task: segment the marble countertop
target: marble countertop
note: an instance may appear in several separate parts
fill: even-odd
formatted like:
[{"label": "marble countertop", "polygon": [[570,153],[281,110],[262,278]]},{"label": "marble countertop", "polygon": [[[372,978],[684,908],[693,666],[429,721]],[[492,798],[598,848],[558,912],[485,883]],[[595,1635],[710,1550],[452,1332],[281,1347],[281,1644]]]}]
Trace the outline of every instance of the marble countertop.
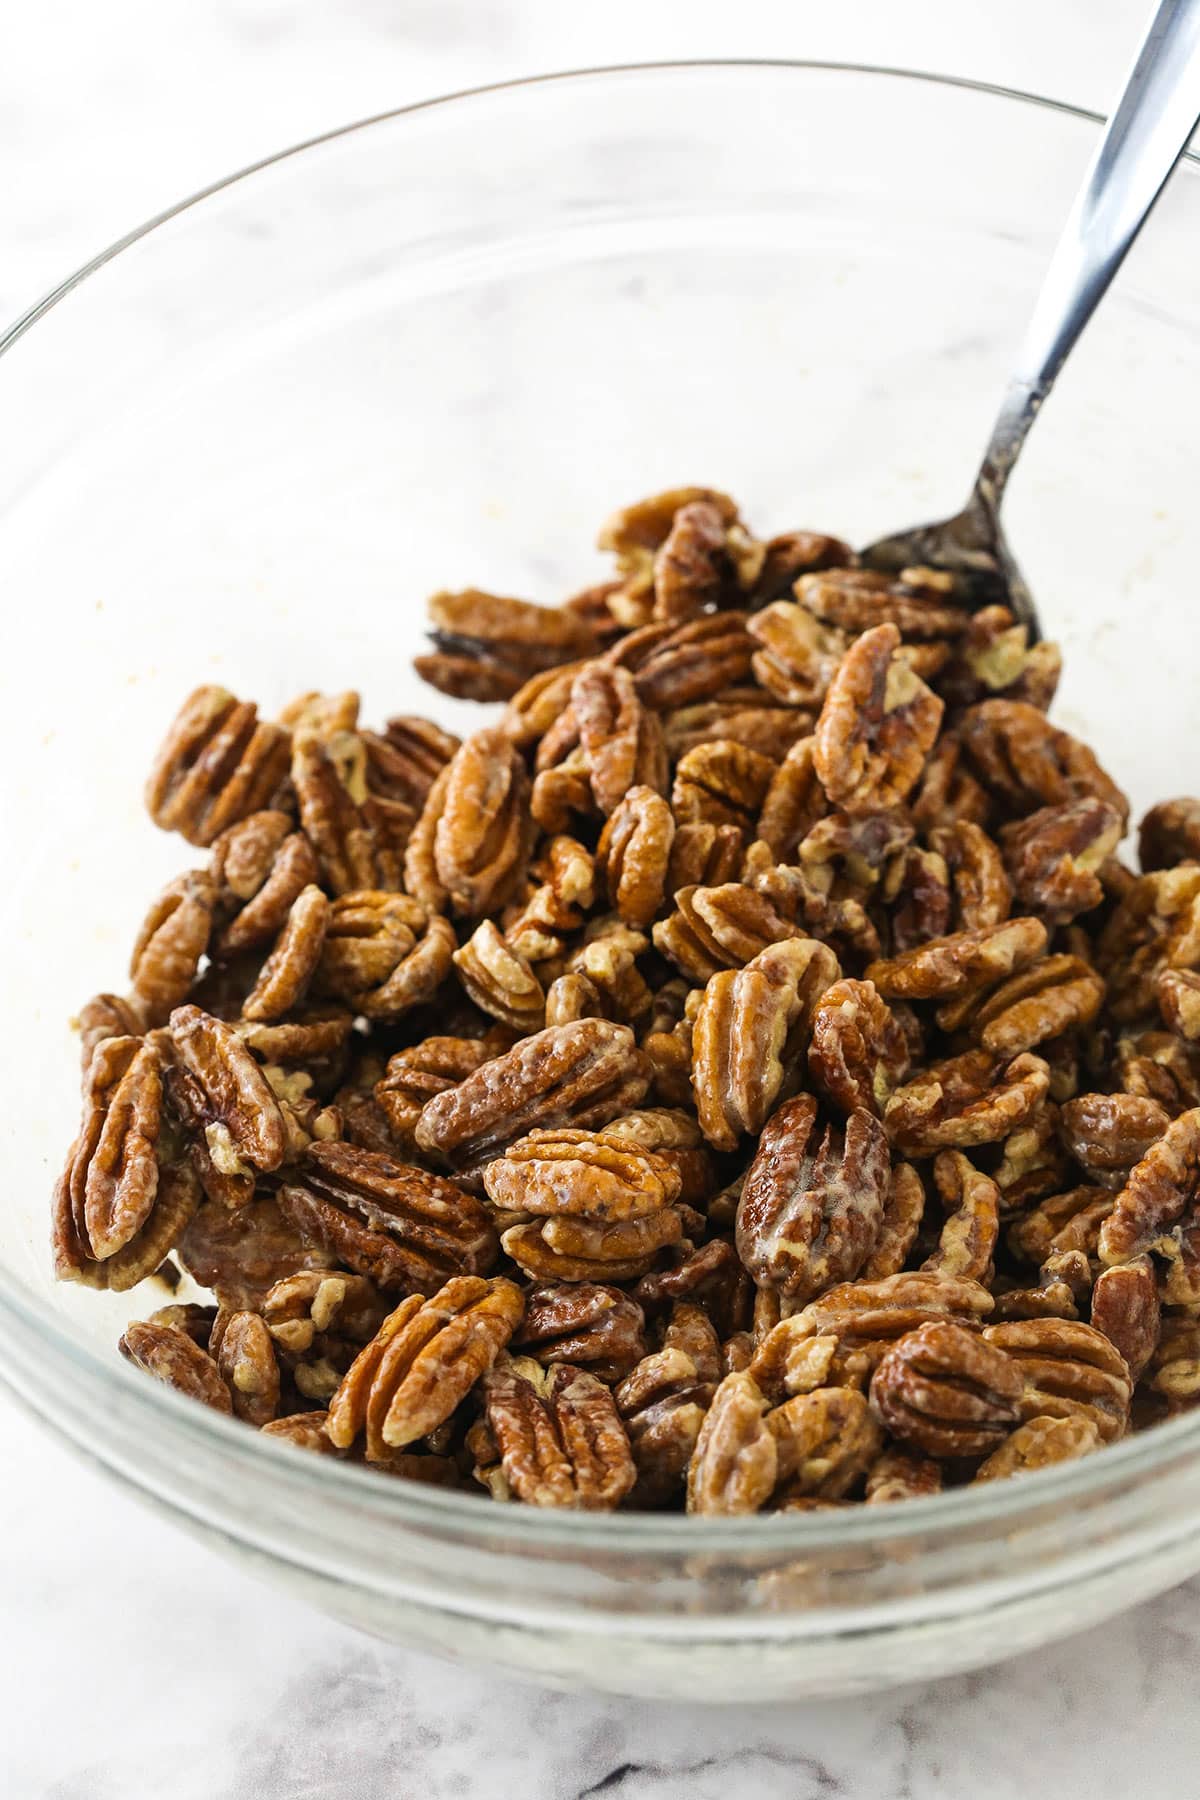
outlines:
[{"label": "marble countertop", "polygon": [[[759,1800],[843,1795],[859,1800],[1041,1794],[1099,1800],[1140,1791],[1150,1766],[1160,1793],[1195,1792],[1200,1716],[1184,1699],[1200,1652],[1200,1584],[1192,1584],[1067,1644],[967,1678],[836,1703],[733,1711],[553,1694],[378,1646],[237,1573],[64,1453],[0,1392],[5,1477],[0,1486],[0,1791],[19,1800],[295,1800],[485,1797],[521,1791],[536,1800],[612,1795],[624,1800]],[[858,0],[852,9],[801,1],[615,0],[588,10],[539,0],[201,0],[183,8],[153,0],[62,1],[23,13],[0,69],[0,316],[8,317],[126,227],[220,173],[315,131],[427,94],[548,68],[678,55],[809,56],[929,66],[1104,106],[1140,26],[1141,0],[1010,0],[1005,8],[960,7],[951,0]]]}]

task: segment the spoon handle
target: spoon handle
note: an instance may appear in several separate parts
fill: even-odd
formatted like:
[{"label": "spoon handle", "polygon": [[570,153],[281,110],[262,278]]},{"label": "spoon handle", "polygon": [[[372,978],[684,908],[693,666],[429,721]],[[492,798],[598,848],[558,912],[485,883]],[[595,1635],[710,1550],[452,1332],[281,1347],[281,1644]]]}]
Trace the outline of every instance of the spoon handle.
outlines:
[{"label": "spoon handle", "polygon": [[1054,252],[1015,363],[976,485],[976,494],[994,513],[1029,428],[1070,352],[1154,206],[1200,118],[1200,0],[1160,0],[1123,91],[1097,147]]}]

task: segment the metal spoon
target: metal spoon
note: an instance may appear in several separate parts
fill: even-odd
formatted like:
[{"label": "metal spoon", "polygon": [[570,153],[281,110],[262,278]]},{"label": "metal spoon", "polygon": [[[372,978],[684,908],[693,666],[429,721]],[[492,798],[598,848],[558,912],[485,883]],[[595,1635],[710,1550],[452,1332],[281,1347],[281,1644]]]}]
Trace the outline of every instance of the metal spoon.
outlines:
[{"label": "metal spoon", "polygon": [[999,516],[1005,489],[1029,430],[1067,358],[1155,204],[1200,118],[1200,0],[1161,0],[1117,105],[1107,124],[1052,256],[967,505],[954,517],[882,538],[861,552],[865,565],[890,572],[922,564],[965,575],[971,604],[1004,603],[1037,635],[1037,617],[1030,592],[1006,541]]}]

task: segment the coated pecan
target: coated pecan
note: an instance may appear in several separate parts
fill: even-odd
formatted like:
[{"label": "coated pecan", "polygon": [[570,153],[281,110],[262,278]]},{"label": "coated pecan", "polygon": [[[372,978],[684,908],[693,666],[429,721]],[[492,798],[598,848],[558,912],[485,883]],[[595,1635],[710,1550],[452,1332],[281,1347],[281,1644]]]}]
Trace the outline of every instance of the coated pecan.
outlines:
[{"label": "coated pecan", "polygon": [[1094,1422],[1083,1415],[1062,1417],[1037,1416],[1019,1426],[980,1466],[973,1479],[978,1482],[1026,1474],[1089,1454],[1101,1446],[1101,1436]]},{"label": "coated pecan", "polygon": [[97,994],[85,1004],[72,1024],[79,1031],[81,1044],[81,1069],[85,1084],[93,1053],[99,1043],[112,1038],[140,1038],[146,1029],[146,1023],[141,1006],[135,1000],[108,993]]},{"label": "coated pecan", "polygon": [[781,600],[755,613],[748,622],[748,632],[760,647],[752,658],[753,673],[760,685],[790,706],[820,708],[849,642],[843,631],[821,624],[809,610],[793,602]]},{"label": "coated pecan", "polygon": [[1190,1046],[1200,1042],[1200,973],[1169,968],[1162,971],[1156,981],[1157,1000],[1164,1022],[1170,1030]]},{"label": "coated pecan", "polygon": [[676,761],[693,749],[720,740],[732,741],[774,761],[812,732],[813,714],[772,702],[757,689],[733,689],[722,698],[671,711],[663,716],[664,736],[669,758]]},{"label": "coated pecan", "polygon": [[943,710],[942,703],[897,655],[901,636],[895,625],[887,622],[864,632],[850,645],[829,688],[816,726],[814,749],[815,770],[831,803],[849,812],[860,812],[898,804],[916,787],[927,756],[937,737]]},{"label": "coated pecan", "polygon": [[218,1315],[214,1329],[211,1353],[222,1381],[231,1399],[235,1415],[253,1426],[262,1427],[276,1416],[280,1399],[280,1374],[270,1331],[262,1317],[251,1310]]},{"label": "coated pecan", "polygon": [[333,1446],[346,1450],[363,1436],[368,1461],[387,1462],[389,1449],[401,1449],[430,1433],[447,1420],[511,1338],[523,1315],[523,1297],[515,1284],[503,1278],[485,1280],[473,1275],[453,1278],[429,1298],[413,1295],[402,1301],[355,1360],[331,1400],[326,1429]]},{"label": "coated pecan", "polygon": [[551,838],[530,874],[539,880],[520,904],[515,900],[504,915],[505,939],[513,950],[533,965],[561,956],[572,938],[584,924],[586,913],[595,900],[596,868],[592,854],[576,840],[563,834]]},{"label": "coated pecan", "polygon": [[1101,1185],[1115,1188],[1123,1186],[1127,1172],[1142,1159],[1170,1125],[1169,1113],[1156,1101],[1139,1096],[1121,1094],[1086,1094],[1066,1103],[1060,1111],[1061,1133],[1067,1150],[1088,1176]]},{"label": "coated pecan", "polygon": [[521,756],[501,726],[479,731],[465,741],[430,789],[422,815],[411,835],[405,858],[405,886],[433,910],[445,899],[457,917],[478,917],[501,907],[517,886],[532,843],[532,822],[528,809],[528,778]]},{"label": "coated pecan", "polygon": [[230,825],[252,813],[271,806],[288,773],[289,735],[282,727],[258,720],[255,704],[241,701],[220,686],[201,686],[190,695],[174,721],[156,757],[146,788],[146,805],[152,819],[162,829],[179,831],[190,843],[207,847]]},{"label": "coated pecan", "polygon": [[576,676],[570,702],[578,724],[580,741],[596,806],[606,817],[612,814],[631,788],[642,786],[661,794],[666,789],[669,771],[660,722],[639,700],[633,677],[624,669],[591,662]]},{"label": "coated pecan", "polygon": [[776,761],[732,740],[719,739],[701,744],[686,752],[677,763],[671,795],[672,810],[679,826],[698,823],[736,826],[744,830],[756,822],[777,767]]},{"label": "coated pecan", "polygon": [[698,1307],[677,1304],[660,1350],[643,1357],[613,1392],[627,1430],[638,1475],[634,1504],[643,1507],[658,1506],[670,1500],[682,1484],[721,1371],[719,1344],[711,1324]]},{"label": "coated pecan", "polygon": [[1144,875],[1133,882],[1102,931],[1097,944],[1097,965],[1108,981],[1108,1006],[1113,1018],[1122,1022],[1136,1020],[1155,1009],[1157,979],[1164,970],[1200,968],[1200,864],[1190,863]]},{"label": "coated pecan", "polygon": [[692,981],[702,985],[721,969],[741,968],[770,944],[795,936],[795,925],[783,916],[767,897],[744,883],[732,882],[715,887],[687,886],[675,892],[675,912],[655,926],[652,934],[655,947]]},{"label": "coated pecan", "polygon": [[965,820],[983,826],[988,822],[992,807],[988,793],[970,771],[957,730],[947,729],[942,731],[928,758],[911,800],[912,817],[919,830],[927,832]]},{"label": "coated pecan", "polygon": [[677,1170],[661,1156],[634,1150],[627,1140],[603,1132],[563,1129],[535,1131],[514,1143],[484,1171],[484,1186],[489,1198],[499,1207],[550,1216],[565,1214],[611,1223],[639,1218],[658,1212],[678,1198],[681,1184]]},{"label": "coated pecan", "polygon": [[405,801],[416,814],[422,807],[432,784],[460,747],[459,739],[424,717],[400,714],[387,720],[383,737],[371,732],[362,733],[366,749],[367,781],[370,792]]},{"label": "coated pecan", "polygon": [[171,881],[155,901],[142,924],[132,952],[129,971],[132,984],[132,1003],[148,1025],[161,1025],[189,991],[209,941],[217,895],[216,883],[205,871],[192,871]]},{"label": "coated pecan", "polygon": [[650,947],[648,938],[611,918],[592,921],[585,930],[584,941],[566,960],[564,974],[585,977],[600,999],[598,1011],[621,1022],[636,1024],[652,1009],[653,997],[637,966],[637,958]]},{"label": "coated pecan", "polygon": [[111,1037],[97,1044],[84,1082],[84,1119],[53,1194],[52,1243],[56,1278],[124,1292],[153,1272],[178,1240],[199,1202],[198,1188],[190,1170],[168,1162],[165,1156],[162,1052],[157,1038]]},{"label": "coated pecan", "polygon": [[948,869],[944,858],[933,851],[911,844],[894,857],[886,872],[880,896],[884,909],[883,930],[895,955],[947,935],[953,922],[953,902]]},{"label": "coated pecan", "polygon": [[678,1108],[657,1107],[622,1114],[598,1134],[607,1143],[631,1147],[640,1153],[656,1155],[674,1169],[680,1182],[678,1197],[681,1203],[699,1207],[707,1201],[718,1183],[714,1163],[693,1115]]},{"label": "coated pecan", "polygon": [[1012,889],[999,847],[980,825],[969,819],[959,818],[949,823],[935,826],[929,832],[930,850],[944,860],[951,888],[953,925],[960,930],[974,930],[1000,924],[1009,917],[1012,903]]},{"label": "coated pecan", "polygon": [[751,605],[762,606],[790,592],[798,578],[805,573],[826,569],[849,570],[856,562],[855,552],[844,541],[824,533],[799,530],[782,533],[766,541],[763,566],[751,592]]},{"label": "coated pecan", "polygon": [[503,730],[519,748],[525,748],[541,739],[569,707],[571,687],[576,676],[589,658],[565,664],[533,676],[514,694],[505,711],[502,721]]},{"label": "coated pecan", "polygon": [[931,1496],[941,1492],[943,1484],[943,1469],[937,1461],[909,1450],[890,1448],[879,1456],[868,1471],[865,1489],[866,1504],[882,1504]]},{"label": "coated pecan", "polygon": [[1039,920],[1027,916],[922,943],[892,958],[871,963],[865,975],[886,997],[922,1000],[957,995],[1003,979],[1028,965],[1044,952],[1047,941],[1046,929]]},{"label": "coated pecan", "polygon": [[879,1118],[890,1095],[908,1073],[910,1058],[906,1034],[871,981],[840,980],[832,984],[820,998],[813,1012],[808,1061],[809,1071],[818,1088],[846,1113],[860,1107]]},{"label": "coated pecan", "polygon": [[295,1413],[269,1422],[261,1428],[261,1435],[311,1453],[335,1456],[341,1455],[330,1442],[326,1428],[329,1414],[323,1409],[302,1413]]},{"label": "coated pecan", "polygon": [[1164,1316],[1160,1338],[1147,1375],[1147,1384],[1151,1392],[1163,1396],[1172,1410],[1190,1408],[1200,1396],[1200,1317],[1190,1314]]},{"label": "coated pecan", "polygon": [[840,1356],[859,1354],[868,1367],[874,1367],[889,1344],[929,1323],[948,1320],[967,1328],[977,1327],[994,1309],[994,1300],[986,1288],[973,1280],[934,1272],[901,1272],[886,1278],[845,1283],[831,1289],[797,1313],[793,1328],[798,1336],[819,1337],[832,1335],[838,1342]]},{"label": "coated pecan", "polygon": [[202,1133],[208,1159],[219,1175],[250,1183],[243,1197],[249,1200],[255,1173],[268,1173],[280,1167],[287,1151],[287,1132],[280,1106],[263,1072],[241,1038],[231,1027],[190,1004],[176,1009],[170,1017],[170,1035],[180,1079],[172,1088],[172,1097],[190,1127]]},{"label": "coated pecan", "polygon": [[388,1062],[386,1073],[375,1085],[374,1094],[398,1143],[412,1150],[416,1149],[415,1130],[423,1107],[429,1099],[456,1086],[496,1053],[496,1047],[486,1041],[447,1036],[426,1038],[420,1045],[396,1053]]},{"label": "coated pecan", "polygon": [[1049,1069],[1042,1059],[1026,1053],[1009,1060],[984,1050],[974,1050],[930,1065],[892,1095],[885,1112],[885,1126],[894,1145],[906,1156],[923,1156],[944,1148],[964,1148],[999,1141],[1028,1120],[1044,1099],[1049,1085]]},{"label": "coated pecan", "polygon": [[1115,1196],[1107,1189],[1096,1186],[1079,1186],[1050,1196],[1011,1225],[1007,1233],[1007,1244],[1015,1257],[1039,1265],[1053,1253],[1081,1249],[1091,1257],[1097,1256],[1099,1229],[1115,1204]]},{"label": "coated pecan", "polygon": [[734,1515],[757,1512],[770,1497],[776,1483],[778,1455],[777,1441],[764,1416],[766,1401],[752,1376],[744,1371],[727,1374],[716,1389],[700,1430],[688,1469],[687,1509],[691,1514]]},{"label": "coated pecan", "polygon": [[1119,1038],[1116,1048],[1116,1069],[1122,1091],[1155,1100],[1172,1116],[1200,1104],[1200,1062],[1193,1048],[1169,1033],[1147,1031]]},{"label": "coated pecan", "polygon": [[284,1216],[275,1198],[258,1198],[234,1212],[212,1201],[199,1207],[180,1235],[177,1252],[181,1264],[199,1285],[212,1290],[221,1304],[230,1310],[258,1310],[267,1292],[278,1282],[303,1270],[327,1270],[332,1260],[327,1252],[306,1242]]},{"label": "coated pecan", "polygon": [[542,1364],[569,1363],[586,1367],[600,1380],[610,1384],[620,1381],[645,1354],[644,1315],[639,1304],[618,1288],[598,1284],[579,1283],[536,1286],[527,1293],[524,1319],[513,1345]]},{"label": "coated pecan", "polygon": [[992,1164],[991,1173],[1000,1191],[1002,1216],[1009,1216],[1061,1189],[1064,1181],[1070,1179],[1069,1162],[1059,1141],[1060,1127],[1059,1107],[1047,1102],[1034,1108],[1030,1116],[1004,1137],[999,1161]]},{"label": "coated pecan", "polygon": [[313,1005],[300,1008],[291,1018],[271,1021],[237,1020],[232,1027],[263,1063],[286,1066],[302,1065],[317,1079],[335,1084],[344,1069],[355,1016],[345,1008]]},{"label": "coated pecan", "polygon": [[717,825],[706,822],[694,822],[677,826],[668,867],[666,889],[670,895],[687,886],[718,886],[737,877],[741,868],[744,838],[741,828],[731,824]]},{"label": "coated pecan", "polygon": [[1099,1235],[1099,1255],[1108,1266],[1129,1263],[1149,1252],[1167,1262],[1163,1293],[1168,1303],[1192,1305],[1200,1301],[1200,1220],[1197,1203],[1200,1192],[1200,1109],[1191,1109],[1169,1123],[1132,1169]]},{"label": "coated pecan", "polygon": [[154,1378],[213,1409],[227,1414],[234,1411],[229,1389],[211,1356],[183,1331],[171,1326],[142,1321],[129,1323],[117,1345],[122,1355]]},{"label": "coated pecan", "polygon": [[829,1387],[795,1395],[767,1414],[767,1424],[776,1440],[776,1484],[784,1501],[806,1496],[828,1500],[841,1499],[860,1483],[882,1449],[882,1433],[863,1394],[851,1388]]},{"label": "coated pecan", "polygon": [[1105,984],[1088,963],[1073,955],[1045,956],[991,990],[979,1003],[972,1002],[964,1016],[958,1016],[957,1023],[967,1026],[985,1050],[1012,1056],[1072,1031],[1082,1030],[1096,1019],[1104,998]]},{"label": "coated pecan", "polygon": [[[302,1359],[334,1354],[345,1367],[352,1359],[356,1349],[374,1336],[387,1313],[387,1304],[373,1282],[366,1277],[341,1270],[334,1272],[321,1269],[296,1272],[274,1283],[261,1302],[261,1315],[279,1354],[292,1367]],[[347,1357],[346,1346],[353,1346]]]},{"label": "coated pecan", "polygon": [[984,1455],[994,1450],[1020,1420],[1024,1382],[1021,1368],[990,1340],[994,1331],[1013,1327],[993,1328],[980,1335],[952,1322],[931,1322],[899,1339],[885,1354],[871,1378],[870,1407],[886,1430],[895,1438],[936,1459]]},{"label": "coated pecan", "polygon": [[902,571],[899,580],[878,571],[856,568],[834,567],[822,572],[804,575],[795,585],[796,598],[818,618],[857,635],[883,623],[891,623],[906,640],[936,640],[955,637],[967,631],[971,616],[953,601],[954,579],[937,570],[918,568]]},{"label": "coated pecan", "polygon": [[636,1471],[627,1434],[609,1389],[590,1372],[563,1362],[545,1367],[528,1357],[498,1359],[483,1380],[483,1395],[487,1421],[495,1440],[508,1489],[518,1499],[532,1505],[589,1510],[615,1510],[635,1483]]},{"label": "coated pecan", "polygon": [[[735,522],[732,526],[721,507],[708,500],[696,500],[676,510],[670,530],[654,557],[654,619],[680,623],[713,610],[738,596],[738,573],[727,546],[730,533],[739,529]],[[751,546],[743,531],[737,547],[744,556]],[[759,568],[747,565],[748,585],[757,577]]]},{"label": "coated pecan", "polygon": [[999,1226],[999,1191],[994,1181],[978,1170],[960,1152],[946,1151],[939,1154],[934,1163],[934,1178],[943,1207],[948,1214],[936,1251],[922,1264],[924,1270],[986,1283],[990,1279]]},{"label": "coated pecan", "polygon": [[816,772],[814,737],[805,737],[789,748],[785,757],[774,772],[765,794],[757,824],[757,837],[767,844],[777,861],[785,861],[793,857],[812,828],[828,809],[828,803]]},{"label": "coated pecan", "polygon": [[1141,821],[1138,838],[1139,860],[1142,870],[1147,872],[1170,868],[1180,862],[1200,860],[1200,801],[1191,796],[1161,802],[1151,807]]},{"label": "coated pecan", "polygon": [[878,1239],[890,1174],[887,1140],[876,1116],[859,1107],[849,1112],[844,1135],[827,1126],[818,1144],[812,1141],[818,1115],[815,1099],[805,1093],[779,1108],[763,1129],[757,1153],[746,1180],[737,1214],[737,1246],[741,1260],[759,1285],[777,1289],[797,1306],[805,1303],[829,1287],[856,1277]]},{"label": "coated pecan", "polygon": [[638,1105],[649,1085],[649,1067],[629,1028],[598,1019],[585,1019],[538,1033],[484,1064],[454,1087],[426,1102],[414,1136],[419,1147],[460,1167],[486,1161],[533,1128],[552,1129],[567,1125],[594,1129]]},{"label": "coated pecan", "polygon": [[725,611],[675,625],[653,623],[622,637],[608,652],[604,660],[611,666],[620,666],[633,674],[638,695],[644,705],[659,713],[692,706],[718,695],[725,696],[749,675],[753,645],[747,631],[747,615],[740,611]]},{"label": "coated pecan", "polygon": [[783,1086],[785,1053],[790,1059],[795,1037],[806,1033],[815,1004],[840,973],[833,952],[813,939],[796,937],[768,947],[739,971],[718,972],[708,983],[694,1023],[692,1079],[699,1119],[706,1138],[718,1149],[733,1150],[742,1134],[759,1132]]},{"label": "coated pecan", "polygon": [[225,830],[213,843],[210,871],[217,888],[220,915],[225,921],[213,940],[214,953],[227,958],[272,942],[284,924],[293,901],[306,886],[319,880],[320,870],[312,847],[304,833],[296,830],[292,815],[278,809],[256,812]]},{"label": "coated pecan", "polygon": [[917,1171],[908,1163],[898,1162],[893,1165],[883,1208],[883,1217],[876,1242],[860,1273],[864,1281],[877,1281],[901,1273],[922,1224],[926,1198],[923,1184]]},{"label": "coated pecan", "polygon": [[475,1198],[444,1178],[352,1144],[312,1144],[278,1195],[283,1214],[305,1240],[389,1292],[409,1290],[430,1293],[451,1274],[474,1275],[486,1271],[496,1259],[497,1238],[485,1208]]},{"label": "coated pecan", "polygon": [[330,909],[318,974],[320,986],[368,1018],[394,1019],[432,998],[450,971],[456,946],[454,932],[448,921],[410,896],[376,890],[340,894]]},{"label": "coated pecan", "polygon": [[612,1282],[635,1280],[649,1270],[661,1250],[681,1241],[683,1224],[677,1209],[669,1206],[658,1211],[611,1223],[567,1214],[555,1215],[508,1227],[500,1238],[505,1253],[536,1282]]},{"label": "coated pecan", "polygon": [[1005,860],[1019,904],[1055,923],[1064,923],[1102,903],[1105,894],[1097,871],[1115,849],[1123,833],[1123,817],[1112,804],[1089,795],[1077,800],[1043,808],[1003,828],[1001,835]]},{"label": "coated pecan", "polygon": [[563,608],[549,608],[475,589],[435,593],[427,603],[428,630],[437,654],[413,659],[417,672],[434,686],[451,695],[485,701],[510,699],[531,675],[585,654],[593,645],[593,635],[579,616]]},{"label": "coated pecan", "polygon": [[780,1319],[756,1341],[748,1368],[767,1398],[776,1403],[792,1395],[809,1393],[826,1385],[838,1346],[838,1339],[831,1334],[813,1336],[800,1327],[800,1314],[795,1314]]},{"label": "coated pecan", "polygon": [[690,486],[665,491],[617,511],[606,520],[597,537],[597,548],[615,554],[626,593],[635,597],[649,592],[654,582],[656,553],[669,537],[678,515],[683,509],[700,504],[716,512],[725,526],[732,526],[738,519],[737,505],[727,494],[704,487]]},{"label": "coated pecan", "polygon": [[291,777],[304,830],[317,859],[324,885],[336,896],[362,889],[397,889],[400,885],[401,856],[395,833],[366,788],[366,750],[359,734],[341,731],[328,739],[311,730],[301,730],[292,741]]},{"label": "coated pecan", "polygon": [[302,1002],[320,960],[331,913],[330,903],[319,887],[311,884],[302,890],[291,906],[284,926],[275,945],[260,971],[255,985],[243,1004],[243,1016],[253,1021],[273,1021],[290,1012]]},{"label": "coated pecan", "polygon": [[635,927],[649,926],[663,904],[675,828],[674,817],[666,800],[651,787],[640,785],[631,787],[606,819],[597,850],[597,865],[602,873],[610,901],[622,920]]},{"label": "coated pecan", "polygon": [[542,985],[524,957],[512,949],[492,920],[485,920],[462,947],[455,951],[452,958],[465,993],[485,1012],[523,1034],[539,1030],[545,1021],[546,1000]]},{"label": "coated pecan", "polygon": [[1130,1261],[1104,1270],[1097,1279],[1092,1290],[1091,1325],[1105,1335],[1123,1357],[1136,1383],[1150,1362],[1158,1343],[1161,1320],[1156,1274],[1151,1257],[1144,1253]]},{"label": "coated pecan", "polygon": [[1055,807],[1084,798],[1094,798],[1114,808],[1124,826],[1129,810],[1125,796],[1099,764],[1091,749],[1064,731],[1051,725],[1040,710],[1024,701],[993,698],[967,710],[957,728],[965,754],[990,793],[1011,816],[1022,817],[1041,807]]},{"label": "coated pecan", "polygon": [[1101,1332],[1085,1324],[1053,1318],[1003,1322],[984,1327],[983,1338],[991,1346],[1005,1352],[1017,1364],[1025,1385],[1018,1407],[1022,1424],[1038,1416],[1091,1418],[1105,1443],[1121,1436],[1127,1428],[1132,1384],[1123,1356]]}]

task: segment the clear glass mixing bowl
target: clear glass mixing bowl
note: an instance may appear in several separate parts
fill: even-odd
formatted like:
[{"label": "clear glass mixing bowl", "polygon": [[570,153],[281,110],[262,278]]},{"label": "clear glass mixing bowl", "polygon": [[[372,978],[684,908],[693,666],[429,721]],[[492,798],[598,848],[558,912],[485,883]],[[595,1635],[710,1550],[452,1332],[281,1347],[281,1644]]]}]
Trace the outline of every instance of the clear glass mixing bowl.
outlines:
[{"label": "clear glass mixing bowl", "polygon": [[[1200,1417],[1173,1424],[1056,1472],[898,1508],[733,1521],[553,1515],[420,1488],[287,1451],[145,1379],[113,1353],[119,1323],[161,1301],[54,1287],[45,1246],[48,1193],[77,1120],[73,1008],[99,987],[117,987],[146,896],[189,860],[185,845],[152,830],[140,807],[141,780],[168,718],[194,684],[215,679],[273,709],[297,690],[362,686],[367,718],[405,709],[456,713],[409,674],[427,592],[475,583],[549,602],[601,573],[588,545],[612,506],[684,481],[732,490],[764,532],[804,524],[861,540],[960,502],[1014,341],[1097,128],[1093,118],[1006,93],[876,70],[733,64],[603,71],[466,95],[360,125],[267,163],[178,208],[69,280],[0,341],[0,572],[9,647],[1,662],[5,873],[0,889],[6,1039],[0,1267],[0,1375],[58,1435],[228,1553],[375,1633],[574,1685],[725,1700],[846,1691],[983,1663],[1079,1628],[1200,1569]],[[1068,669],[1056,716],[1095,742],[1137,802],[1191,788],[1200,739],[1192,689],[1200,182],[1183,166],[1036,430],[1011,494],[1011,535]]]}]

